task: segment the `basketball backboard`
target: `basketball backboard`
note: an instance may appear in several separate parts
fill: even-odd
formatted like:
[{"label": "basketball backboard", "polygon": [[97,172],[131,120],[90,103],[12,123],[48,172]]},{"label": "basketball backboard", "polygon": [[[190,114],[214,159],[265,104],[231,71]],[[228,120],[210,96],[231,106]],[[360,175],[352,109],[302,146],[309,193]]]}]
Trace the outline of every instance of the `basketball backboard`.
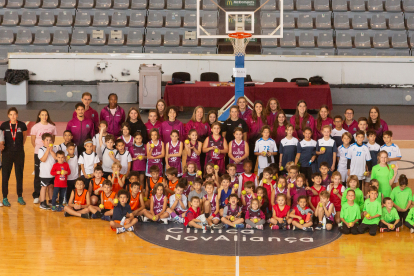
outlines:
[{"label": "basketball backboard", "polygon": [[[228,38],[229,33],[242,32],[252,34],[251,39],[260,38],[283,38],[283,0],[197,0],[197,38]],[[214,24],[209,24],[209,20],[217,13],[217,29]],[[266,24],[262,25],[261,19],[266,20]]]}]

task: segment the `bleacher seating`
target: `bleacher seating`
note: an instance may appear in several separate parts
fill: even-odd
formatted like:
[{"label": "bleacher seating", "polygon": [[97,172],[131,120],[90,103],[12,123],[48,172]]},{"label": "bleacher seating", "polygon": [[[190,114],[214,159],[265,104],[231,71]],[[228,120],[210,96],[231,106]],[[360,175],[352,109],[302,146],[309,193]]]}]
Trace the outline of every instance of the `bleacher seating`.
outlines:
[{"label": "bleacher seating", "polygon": [[[196,32],[196,0],[2,0],[0,4],[0,62],[11,52],[74,52],[145,53],[217,53],[217,39],[193,39]],[[406,56],[411,55],[414,44],[414,0],[285,0],[283,17],[284,27],[284,39],[261,39],[262,54],[291,55],[373,55]],[[269,0],[255,16],[260,23],[262,34],[269,33],[280,23],[279,0]],[[213,34],[217,33],[220,20],[217,6],[209,0],[201,1],[202,11],[200,15],[200,21],[204,29]],[[260,5],[264,4],[267,0],[260,0]]]}]

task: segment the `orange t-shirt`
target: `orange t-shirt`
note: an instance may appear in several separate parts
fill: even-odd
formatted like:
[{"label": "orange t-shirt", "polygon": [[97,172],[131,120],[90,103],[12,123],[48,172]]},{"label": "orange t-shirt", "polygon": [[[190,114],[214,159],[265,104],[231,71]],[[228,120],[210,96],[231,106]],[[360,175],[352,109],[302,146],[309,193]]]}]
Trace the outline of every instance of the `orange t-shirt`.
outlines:
[{"label": "orange t-shirt", "polygon": [[[173,181],[169,181],[169,189],[173,191],[175,191],[175,188],[178,183],[178,180],[174,183],[171,182]],[[172,194],[168,194],[168,199],[171,195]]]},{"label": "orange t-shirt", "polygon": [[163,177],[159,177],[157,182],[155,183],[153,182],[152,177],[148,177],[150,178],[147,178],[147,188],[149,184],[150,189],[149,194],[149,199],[152,195],[153,190],[154,186],[158,183],[161,183],[162,185],[163,181]]},{"label": "orange t-shirt", "polygon": [[112,191],[110,195],[108,196],[104,193],[102,193],[103,196],[103,200],[104,208],[110,210],[108,209],[113,209],[114,207],[114,206],[110,200],[109,202],[109,198],[114,199],[116,195],[116,192]]},{"label": "orange t-shirt", "polygon": [[[94,192],[98,189],[102,187],[102,184],[105,179],[106,178],[101,177],[101,179],[100,183],[96,184],[95,179],[95,178],[92,179],[93,187],[93,192]],[[103,191],[100,192],[100,193],[101,194]]]},{"label": "orange t-shirt", "polygon": [[74,191],[74,204],[81,205],[86,205],[86,197],[88,190],[84,189],[82,194],[80,195],[78,195],[76,188]]},{"label": "orange t-shirt", "polygon": [[[112,190],[116,193],[120,190],[123,188],[119,185],[118,181],[118,177],[114,179],[114,177],[112,173],[113,184]],[[124,175],[120,174],[119,173],[119,178],[121,178],[122,179]]]},{"label": "orange t-shirt", "polygon": [[141,192],[138,192],[137,196],[134,198],[131,192],[131,196],[130,203],[129,202],[132,211],[137,210],[139,207],[140,209],[140,196]]}]

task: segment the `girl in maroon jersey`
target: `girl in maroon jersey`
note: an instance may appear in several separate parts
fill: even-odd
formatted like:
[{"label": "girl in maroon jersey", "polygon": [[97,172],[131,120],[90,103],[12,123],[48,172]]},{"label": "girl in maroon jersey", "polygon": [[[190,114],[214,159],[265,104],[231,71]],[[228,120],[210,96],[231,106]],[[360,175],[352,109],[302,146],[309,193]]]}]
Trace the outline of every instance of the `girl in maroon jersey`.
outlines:
[{"label": "girl in maroon jersey", "polygon": [[184,194],[188,197],[189,194],[191,190],[191,187],[194,183],[194,181],[197,176],[197,166],[194,162],[190,161],[189,161],[185,167],[184,170],[183,178],[186,178],[187,180],[188,185],[186,189],[184,189],[183,194]]},{"label": "girl in maroon jersey", "polygon": [[228,154],[230,159],[229,162],[231,164],[236,164],[236,170],[237,174],[243,173],[244,172],[243,167],[243,161],[247,158],[249,157],[249,147],[248,143],[243,140],[243,132],[242,128],[236,127],[234,130],[234,135],[235,139],[229,142],[229,152]]},{"label": "girl in maroon jersey", "polygon": [[176,130],[172,130],[170,135],[171,139],[171,141],[166,144],[166,169],[172,167],[176,168],[178,172],[177,177],[181,177],[182,175],[182,166],[181,159],[183,148],[183,143],[179,141],[179,132]]},{"label": "girl in maroon jersey", "polygon": [[128,122],[123,122],[121,126],[121,131],[122,135],[117,139],[122,139],[125,143],[125,149],[129,151],[129,150],[132,146],[133,145],[134,139],[130,133],[130,126]]},{"label": "girl in maroon jersey", "polygon": [[165,151],[163,142],[159,139],[159,133],[157,129],[152,129],[150,133],[150,138],[152,139],[148,142],[147,147],[147,160],[148,158],[146,174],[148,177],[152,177],[151,176],[149,169],[152,165],[157,165],[159,168],[159,173],[162,174],[163,172],[163,168],[162,159],[163,159],[165,155]]},{"label": "girl in maroon jersey", "polygon": [[160,221],[164,223],[164,224],[168,224],[168,217],[171,215],[166,211],[167,207],[167,203],[168,201],[166,195],[165,197],[164,187],[162,183],[156,184],[153,190],[153,196],[151,197],[150,210],[145,210],[143,215],[144,215],[143,221],[146,222],[149,220],[155,221],[153,222]]},{"label": "girl in maroon jersey", "polygon": [[132,157],[132,171],[137,171],[139,174],[139,182],[141,185],[143,184],[145,179],[145,175],[147,152],[146,146],[143,142],[143,135],[139,132],[138,131],[135,135],[134,140],[134,144],[130,148],[129,150]]},{"label": "girl in maroon jersey", "polygon": [[242,212],[240,201],[237,195],[233,193],[229,196],[228,201],[229,201],[229,205],[225,206],[223,212],[223,216],[221,219],[222,223],[223,222],[226,229],[230,227],[230,226],[236,228],[244,228],[244,223],[243,225],[244,220],[241,216]]},{"label": "girl in maroon jersey", "polygon": [[198,137],[197,130],[193,129],[189,131],[188,136],[189,139],[185,140],[185,148],[187,155],[187,162],[191,161],[195,163],[196,164],[198,169],[201,169],[200,157],[202,149],[202,142],[198,141]]},{"label": "girl in maroon jersey", "polygon": [[228,145],[226,139],[220,135],[221,126],[219,122],[212,123],[212,133],[205,141],[203,145],[203,150],[206,154],[206,163],[211,162],[218,167],[220,174],[225,174],[225,165],[224,158],[226,153],[228,153]]}]

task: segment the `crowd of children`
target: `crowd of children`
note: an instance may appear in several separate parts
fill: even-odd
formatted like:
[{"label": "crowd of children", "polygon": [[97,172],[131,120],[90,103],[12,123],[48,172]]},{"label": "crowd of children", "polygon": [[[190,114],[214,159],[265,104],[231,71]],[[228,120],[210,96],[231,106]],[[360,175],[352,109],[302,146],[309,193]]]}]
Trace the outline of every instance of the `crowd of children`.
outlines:
[{"label": "crowd of children", "polygon": [[[324,230],[331,231],[336,224],[343,234],[361,234],[368,231],[370,235],[376,235],[378,227],[380,232],[399,231],[403,224],[414,234],[414,199],[406,175],[399,175],[397,162],[401,157],[400,149],[392,141],[392,132],[387,130],[382,133],[384,144],[379,146],[376,132],[367,129],[368,122],[367,118],[360,118],[353,134],[342,128],[344,122],[341,116],[330,117],[328,107],[322,107],[314,126],[306,126],[300,129],[288,123],[283,110],[272,112],[274,124],[260,127],[260,135],[254,145],[254,157],[241,127],[234,127],[234,139],[228,142],[221,133],[223,127],[218,121],[211,124],[211,132],[203,142],[199,140],[198,131],[194,129],[187,131],[185,138],[179,130],[174,129],[169,132],[169,139],[161,138],[155,121],[151,122],[152,128],[148,130],[148,143],[141,132],[131,133],[128,121],[122,124],[120,138],[107,133],[108,124],[105,120],[99,123],[99,132],[91,139],[86,139],[83,144],[85,150],[78,156],[77,147],[72,141],[73,136],[68,129],[64,134],[64,143],[58,146],[53,145],[51,133],[42,134],[43,147],[39,148],[41,190],[40,195],[40,208],[55,211],[64,211],[64,215],[106,220],[117,233],[134,230],[134,225],[138,222],[178,223],[199,229],[240,228],[263,229],[268,226],[273,230],[301,230],[305,231]],[[51,205],[46,200],[48,187],[53,184]]]}]

